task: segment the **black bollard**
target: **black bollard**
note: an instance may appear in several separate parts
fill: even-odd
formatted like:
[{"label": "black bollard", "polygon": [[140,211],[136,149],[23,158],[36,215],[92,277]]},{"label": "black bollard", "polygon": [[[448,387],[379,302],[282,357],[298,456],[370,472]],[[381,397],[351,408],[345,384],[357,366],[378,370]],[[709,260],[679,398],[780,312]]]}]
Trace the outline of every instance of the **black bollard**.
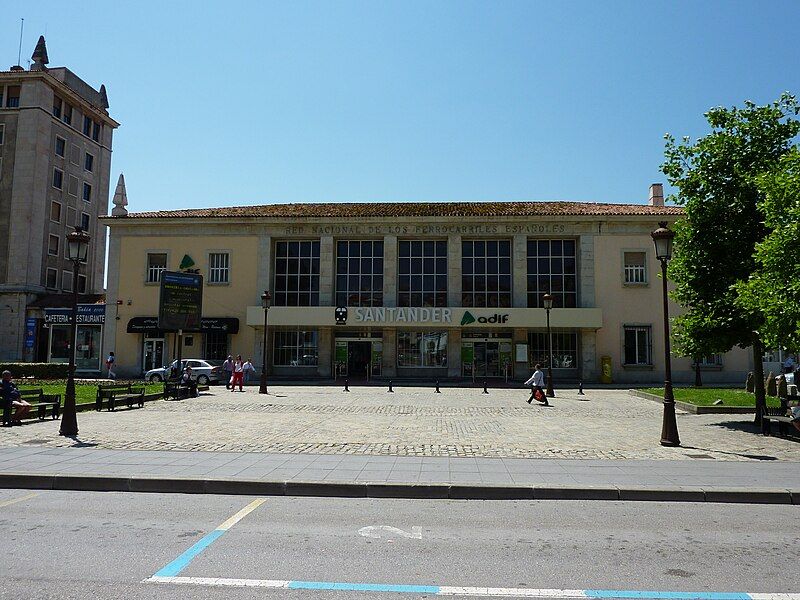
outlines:
[{"label": "black bollard", "polygon": [[389,380],[388,392],[390,393],[394,393],[394,391],[392,385],[392,380]]},{"label": "black bollard", "polygon": [[484,380],[483,392],[481,393],[486,394],[488,394],[489,393],[487,387],[487,382],[488,381]]},{"label": "black bollard", "polygon": [[579,381],[579,384],[578,395],[584,395],[582,383],[582,381]]},{"label": "black bollard", "polygon": [[439,394],[440,392],[439,380],[437,378],[436,382],[436,386],[435,393]]},{"label": "black bollard", "polygon": [[343,391],[346,392],[350,392],[349,387],[349,383],[347,377],[345,380],[345,386]]}]

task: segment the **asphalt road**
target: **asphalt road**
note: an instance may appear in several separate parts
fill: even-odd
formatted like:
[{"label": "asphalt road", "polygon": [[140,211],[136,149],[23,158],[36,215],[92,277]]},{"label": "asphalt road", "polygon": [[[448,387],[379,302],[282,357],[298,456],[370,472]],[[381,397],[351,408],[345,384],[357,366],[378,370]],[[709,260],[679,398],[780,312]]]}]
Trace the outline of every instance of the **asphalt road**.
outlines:
[{"label": "asphalt road", "polygon": [[[729,592],[800,592],[797,566],[800,562],[800,506],[636,503],[592,501],[440,501],[269,497],[260,503],[253,497],[0,490],[0,598],[128,598],[394,598],[431,596],[439,586],[576,590],[633,590]],[[274,584],[274,580],[297,582],[308,589],[318,582],[342,582],[345,591],[251,587]],[[353,584],[369,583],[435,587],[404,588],[408,594],[353,590]],[[183,583],[155,583],[149,578],[158,573],[178,576]],[[202,549],[189,561],[185,553],[193,547]],[[580,596],[560,591],[555,597]]]}]

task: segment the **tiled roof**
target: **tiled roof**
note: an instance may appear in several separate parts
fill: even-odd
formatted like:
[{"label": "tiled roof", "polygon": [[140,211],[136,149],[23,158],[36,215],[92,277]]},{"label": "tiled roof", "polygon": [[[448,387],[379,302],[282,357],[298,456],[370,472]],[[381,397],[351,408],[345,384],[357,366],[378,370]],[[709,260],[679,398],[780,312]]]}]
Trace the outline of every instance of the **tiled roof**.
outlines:
[{"label": "tiled roof", "polygon": [[[56,308],[71,307],[73,297],[72,293],[53,293],[43,295],[28,304],[28,308]],[[78,294],[78,304],[105,304],[105,294]]]},{"label": "tiled roof", "polygon": [[635,204],[608,204],[581,202],[554,201],[550,202],[441,202],[419,203],[352,203],[282,204],[154,211],[150,212],[130,213],[125,217],[112,217],[112,219],[149,218],[333,218],[384,217],[406,218],[421,217],[521,217],[554,216],[681,216],[684,212],[682,208],[674,206],[659,207]]}]

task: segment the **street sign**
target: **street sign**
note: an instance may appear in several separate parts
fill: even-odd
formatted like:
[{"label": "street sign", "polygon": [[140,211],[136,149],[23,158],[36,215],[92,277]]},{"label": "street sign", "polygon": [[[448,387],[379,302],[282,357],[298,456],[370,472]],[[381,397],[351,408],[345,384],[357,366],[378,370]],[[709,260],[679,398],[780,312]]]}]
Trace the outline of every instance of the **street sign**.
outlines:
[{"label": "street sign", "polygon": [[202,275],[191,273],[168,272],[164,271],[161,276],[158,329],[165,331],[199,331],[201,322],[203,279]]}]

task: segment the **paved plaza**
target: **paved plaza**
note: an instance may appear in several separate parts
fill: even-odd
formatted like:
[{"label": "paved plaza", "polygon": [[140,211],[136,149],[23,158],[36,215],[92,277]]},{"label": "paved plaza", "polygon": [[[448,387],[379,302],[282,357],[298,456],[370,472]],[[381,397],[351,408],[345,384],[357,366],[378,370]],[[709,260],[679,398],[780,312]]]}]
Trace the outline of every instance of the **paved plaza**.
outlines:
[{"label": "paved plaza", "polygon": [[559,390],[550,407],[526,404],[526,390],[490,389],[488,396],[479,388],[443,388],[439,395],[430,387],[396,387],[393,394],[384,387],[352,386],[349,394],[339,386],[271,386],[269,396],[259,395],[255,386],[240,393],[214,387],[194,400],[150,402],[142,409],[79,413],[80,441],[59,437],[57,421],[35,422],[0,430],[0,446],[80,446],[100,449],[271,453],[285,454],[519,458],[709,460],[726,461],[767,460],[800,460],[800,443],[775,436],[766,437],[756,433],[750,415],[695,415],[677,412],[682,448],[664,448],[659,445],[662,408],[659,403],[629,395],[626,390],[587,390],[583,397],[574,390]]}]

